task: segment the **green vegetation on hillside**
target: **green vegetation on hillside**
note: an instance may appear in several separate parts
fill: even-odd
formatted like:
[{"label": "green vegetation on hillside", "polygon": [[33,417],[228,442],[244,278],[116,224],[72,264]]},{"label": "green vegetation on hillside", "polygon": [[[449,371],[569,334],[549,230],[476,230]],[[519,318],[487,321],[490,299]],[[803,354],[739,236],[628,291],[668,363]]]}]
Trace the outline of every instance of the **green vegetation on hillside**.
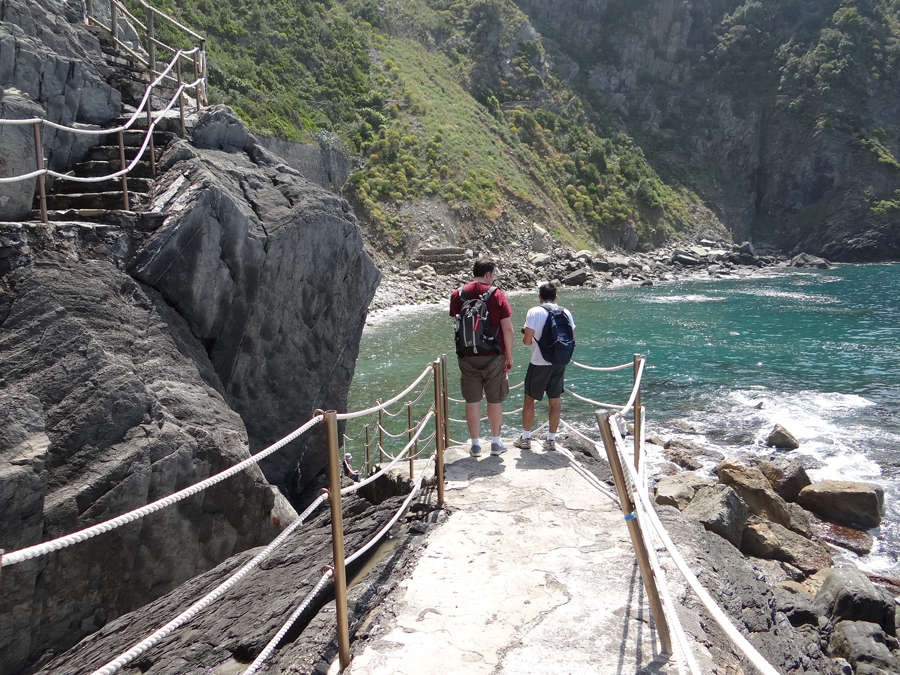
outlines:
[{"label": "green vegetation on hillside", "polygon": [[357,201],[395,244],[399,241],[400,221],[390,215],[395,204],[427,197],[444,199],[452,208],[491,220],[510,207],[507,198],[556,217],[546,225],[566,236],[585,242],[620,224],[632,223],[644,244],[670,236],[685,218],[684,197],[663,182],[628,136],[598,127],[599,117],[556,74],[541,42],[511,0],[404,0],[384,6],[372,0],[218,0],[154,0],[157,6],[207,34],[212,101],[230,104],[254,132],[308,143],[318,129],[333,132],[364,159],[364,166],[350,181]]}]

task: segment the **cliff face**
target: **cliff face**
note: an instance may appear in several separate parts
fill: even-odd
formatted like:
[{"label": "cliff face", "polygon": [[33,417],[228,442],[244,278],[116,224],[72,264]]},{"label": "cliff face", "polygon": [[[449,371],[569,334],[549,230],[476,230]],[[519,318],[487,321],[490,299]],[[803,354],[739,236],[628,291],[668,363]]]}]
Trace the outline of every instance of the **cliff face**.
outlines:
[{"label": "cliff face", "polygon": [[900,253],[896,189],[900,186],[900,171],[895,157],[900,151],[896,126],[896,31],[877,3],[866,1],[848,9],[835,2],[817,3],[789,2],[766,6],[757,2],[652,0],[640,3],[609,0],[591,2],[515,0],[545,38],[550,38],[557,53],[578,65],[564,69],[571,83],[600,95],[600,107],[619,118],[663,177],[696,190],[719,214],[738,240],[751,238],[840,260],[895,260]]}]

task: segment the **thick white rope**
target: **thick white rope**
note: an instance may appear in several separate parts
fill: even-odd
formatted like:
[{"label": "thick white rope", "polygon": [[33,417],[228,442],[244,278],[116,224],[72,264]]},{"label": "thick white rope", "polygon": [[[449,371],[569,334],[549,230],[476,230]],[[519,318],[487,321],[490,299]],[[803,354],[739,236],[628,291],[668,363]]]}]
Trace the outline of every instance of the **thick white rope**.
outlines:
[{"label": "thick white rope", "polygon": [[575,393],[568,389],[564,389],[563,392],[580,400],[588,403],[592,405],[606,409],[619,410],[620,406],[612,404],[603,403],[579,395]]},{"label": "thick white rope", "polygon": [[638,372],[634,379],[634,383],[630,398],[627,404],[619,410],[619,414],[625,415],[624,414],[633,408],[638,392],[639,392],[644,368],[646,362],[646,358],[640,358]]},{"label": "thick white rope", "polygon": [[243,675],[251,675],[258,672],[275,649],[281,640],[287,633],[299,617],[334,575],[333,569],[329,568],[324,573],[319,581],[313,589],[306,595],[304,599],[283,625],[282,627],[257,657],[243,673]]},{"label": "thick white rope", "polygon": [[[646,496],[639,490],[634,490],[633,494],[637,497],[637,502],[649,518],[652,528],[659,537],[676,566],[708,611],[731,640],[763,675],[779,675],[777,671],[740,632],[729,618],[701,584],[675,546]],[[628,462],[623,461],[630,475],[634,476],[634,469]],[[621,438],[614,425],[610,425],[615,438]]]},{"label": "thick white rope", "polygon": [[430,410],[419,424],[416,432],[413,437],[404,448],[400,451],[396,457],[391,457],[391,462],[387,465],[383,467],[376,473],[361,481],[350,486],[346,487],[341,490],[342,495],[349,494],[355,491],[379,478],[401,461],[418,439],[424,429],[427,422],[434,417],[434,410]]},{"label": "thick white rope", "polygon": [[190,620],[220,597],[256,567],[290,536],[303,522],[320,504],[328,499],[328,494],[323,494],[316,500],[274,540],[262,551],[254,557],[239,570],[203,598],[195,603],[187,610],[173,619],[167,624],[127,651],[92,673],[92,675],[111,675],[144,653],[176,629]]},{"label": "thick white rope", "polygon": [[608,372],[620,370],[631,367],[633,367],[633,362],[611,367],[598,367],[588,366],[572,360],[571,363],[580,368],[591,371],[598,372]]},{"label": "thick white rope", "polygon": [[388,406],[400,400],[411,391],[429,374],[433,375],[433,370],[432,365],[428,365],[419,377],[403,391],[391,399],[375,406],[367,409],[354,412],[342,413],[337,414],[337,420],[345,420],[360,417],[383,410]]},{"label": "thick white rope", "polygon": [[324,419],[322,415],[316,415],[301,427],[258,453],[223,471],[180,491],[110,520],[95,525],[57,539],[5,554],[0,562],[3,567],[43,555],[86,540],[101,533],[107,532],[169,506],[212,486],[256,463],[275,452],[310,429]]},{"label": "thick white rope", "polygon": [[[241,675],[252,675],[258,672],[273,652],[277,646],[312,600],[324,586],[327,581],[333,576],[333,570],[329,569],[323,574],[322,578],[313,590],[306,596],[301,604],[285,622],[278,632],[245,671]],[[406,510],[413,499],[420,490],[426,472],[437,455],[433,454],[429,459],[429,463],[421,473],[412,491],[389,522],[384,526],[372,537],[368,543],[352,555],[345,559],[345,566],[349,565],[365,553],[373,546],[380,541],[383,536],[397,521]],[[342,496],[345,490],[341,490]]]}]

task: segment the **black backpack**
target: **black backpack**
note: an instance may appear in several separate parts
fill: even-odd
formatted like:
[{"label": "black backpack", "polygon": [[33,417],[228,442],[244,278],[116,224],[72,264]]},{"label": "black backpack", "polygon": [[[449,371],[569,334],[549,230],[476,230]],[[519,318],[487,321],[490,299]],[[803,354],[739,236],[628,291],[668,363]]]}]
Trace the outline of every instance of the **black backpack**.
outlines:
[{"label": "black backpack", "polygon": [[572,327],[562,308],[554,310],[541,306],[549,314],[537,342],[544,360],[553,365],[565,365],[571,360],[575,345]]},{"label": "black backpack", "polygon": [[480,297],[469,299],[462,286],[457,293],[462,303],[461,309],[455,320],[454,328],[456,345],[456,352],[458,356],[487,355],[499,352],[499,342],[490,327],[487,304],[496,287],[490,287]]}]

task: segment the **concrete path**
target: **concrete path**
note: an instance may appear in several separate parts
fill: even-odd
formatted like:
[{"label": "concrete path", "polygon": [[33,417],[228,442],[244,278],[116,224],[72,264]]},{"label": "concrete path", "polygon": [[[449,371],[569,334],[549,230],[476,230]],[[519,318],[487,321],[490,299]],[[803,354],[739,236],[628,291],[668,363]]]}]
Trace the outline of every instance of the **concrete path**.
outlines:
[{"label": "concrete path", "polygon": [[390,619],[372,630],[366,650],[355,656],[346,673],[360,675],[597,674],[676,672],[675,665],[664,666],[658,657],[659,644],[621,509],[612,491],[581,466],[567,451],[544,452],[535,440],[530,451],[512,447],[501,457],[470,458],[462,446],[448,449],[445,473],[448,520],[425,536],[426,549],[409,579],[392,592]]}]

